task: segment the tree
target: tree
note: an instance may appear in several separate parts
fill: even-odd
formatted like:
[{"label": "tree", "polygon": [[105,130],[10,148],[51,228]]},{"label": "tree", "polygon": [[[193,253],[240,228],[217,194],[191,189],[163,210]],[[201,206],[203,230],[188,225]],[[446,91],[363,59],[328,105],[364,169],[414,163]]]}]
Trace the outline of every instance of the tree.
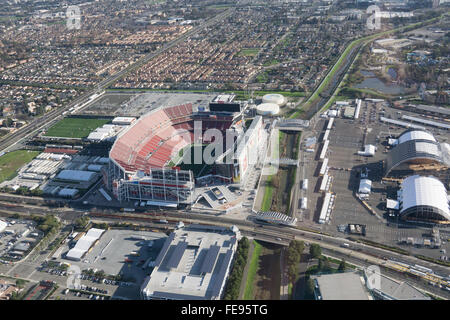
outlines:
[{"label": "tree", "polygon": [[345,260],[341,260],[340,264],[339,265],[338,270],[343,272],[344,271],[346,270],[346,264]]},{"label": "tree", "polygon": [[16,286],[20,289],[22,289],[25,285],[26,281],[22,279],[17,279],[16,282]]},{"label": "tree", "polygon": [[308,299],[314,299],[314,283],[313,279],[312,279],[308,276],[307,275],[306,283],[305,298]]},{"label": "tree", "polygon": [[310,248],[309,253],[310,254],[312,258],[318,258],[320,257],[322,253],[321,254],[321,249],[320,245],[316,244],[311,244]]}]

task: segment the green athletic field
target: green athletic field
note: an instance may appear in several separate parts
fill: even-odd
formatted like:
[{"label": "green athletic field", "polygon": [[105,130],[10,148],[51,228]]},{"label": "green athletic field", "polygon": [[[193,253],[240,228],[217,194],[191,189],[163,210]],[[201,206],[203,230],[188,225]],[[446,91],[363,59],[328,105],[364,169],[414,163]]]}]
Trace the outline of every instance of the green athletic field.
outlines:
[{"label": "green athletic field", "polygon": [[111,121],[108,119],[103,119],[81,118],[65,118],[60,121],[50,128],[47,131],[44,136],[58,137],[71,138],[84,138],[88,136],[91,132],[97,128]]},{"label": "green athletic field", "polygon": [[11,179],[14,177],[16,170],[23,166],[25,164],[29,162],[34,158],[40,153],[39,151],[17,150],[18,151],[13,151],[6,154],[0,157],[0,182]]}]

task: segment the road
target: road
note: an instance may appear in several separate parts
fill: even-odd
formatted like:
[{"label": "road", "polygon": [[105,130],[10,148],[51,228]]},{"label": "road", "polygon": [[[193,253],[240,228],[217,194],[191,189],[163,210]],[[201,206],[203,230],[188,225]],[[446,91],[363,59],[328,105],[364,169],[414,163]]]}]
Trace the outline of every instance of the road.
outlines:
[{"label": "road", "polygon": [[[339,258],[345,257],[346,262],[362,265],[376,264],[387,267],[386,259],[406,263],[411,265],[418,264],[433,269],[435,273],[444,276],[448,276],[449,268],[421,260],[414,257],[401,255],[390,251],[373,247],[339,238],[335,238],[306,231],[291,227],[283,227],[268,225],[257,225],[250,221],[233,219],[226,216],[212,216],[205,214],[197,213],[181,214],[177,212],[167,212],[162,215],[158,213],[139,214],[129,213],[103,214],[79,211],[68,208],[61,208],[55,212],[64,222],[68,223],[87,213],[94,222],[110,222],[119,220],[123,222],[132,222],[156,228],[166,227],[173,228],[178,221],[182,221],[187,224],[192,223],[210,224],[228,227],[234,225],[238,227],[243,235],[258,240],[286,246],[294,239],[310,243],[317,243],[322,247],[324,253],[328,253],[334,257]],[[45,260],[44,256],[20,264],[20,270],[27,271],[27,277],[32,276],[38,263]],[[24,208],[17,207],[12,210],[24,214],[35,214],[39,212],[45,214],[49,212],[42,212],[41,208],[36,206]],[[440,292],[442,297],[450,298],[450,294],[418,281],[417,286],[437,294]],[[396,279],[404,277],[394,270],[387,269]],[[158,224],[156,220],[163,219],[167,219],[170,223],[165,225]],[[350,248],[342,248],[343,242],[350,243]],[[11,275],[16,275],[16,273],[7,272]],[[0,202],[0,210],[4,204]]]},{"label": "road", "polygon": [[171,48],[181,42],[185,40],[190,36],[211,25],[222,19],[226,18],[234,12],[235,8],[230,8],[225,11],[204,22],[203,24],[193,28],[176,39],[165,44],[160,48],[155,51],[145,55],[124,69],[116,73],[105,79],[96,85],[95,88],[83,94],[79,97],[69,103],[64,107],[54,110],[40,117],[35,119],[25,126],[12,133],[5,136],[0,139],[0,151],[5,152],[13,150],[14,146],[29,138],[45,127],[49,126],[63,117],[63,113],[67,111],[72,107],[76,105],[80,105],[88,101],[91,96],[102,91],[132,71],[140,67],[156,56]]}]

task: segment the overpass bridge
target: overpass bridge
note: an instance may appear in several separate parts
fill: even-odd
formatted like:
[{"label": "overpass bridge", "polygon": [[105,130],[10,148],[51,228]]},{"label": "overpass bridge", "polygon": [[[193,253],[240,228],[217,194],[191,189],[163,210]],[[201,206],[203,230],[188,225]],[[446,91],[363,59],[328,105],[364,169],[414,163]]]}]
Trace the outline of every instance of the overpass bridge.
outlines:
[{"label": "overpass bridge", "polygon": [[274,127],[280,130],[285,131],[302,131],[310,126],[310,122],[309,120],[295,119],[279,119],[281,120],[276,120]]}]

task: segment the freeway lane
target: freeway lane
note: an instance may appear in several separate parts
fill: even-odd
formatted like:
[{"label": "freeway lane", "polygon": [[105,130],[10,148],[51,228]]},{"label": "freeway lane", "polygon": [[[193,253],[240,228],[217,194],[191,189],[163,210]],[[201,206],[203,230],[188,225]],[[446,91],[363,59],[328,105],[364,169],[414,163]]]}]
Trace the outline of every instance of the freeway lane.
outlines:
[{"label": "freeway lane", "polygon": [[[282,239],[282,241],[272,239],[272,243],[287,243],[294,238],[299,240],[317,243],[324,247],[340,251],[347,254],[352,251],[367,255],[367,259],[372,259],[374,263],[384,263],[383,258],[394,260],[412,265],[417,264],[433,269],[438,274],[445,276],[450,276],[449,268],[410,256],[400,254],[387,250],[359,243],[349,241],[343,238],[337,238],[300,229],[293,227],[284,227],[272,225],[264,225],[256,224],[249,220],[243,220],[233,219],[223,215],[214,216],[203,213],[167,212],[163,214],[159,212],[153,212],[145,214],[108,212],[89,212],[81,210],[75,210],[71,208],[50,208],[46,209],[38,206],[34,206],[20,205],[16,207],[0,202],[0,211],[11,213],[16,212],[23,215],[36,214],[46,214],[53,213],[57,215],[62,219],[70,223],[82,215],[87,214],[93,219],[100,220],[102,219],[128,221],[141,223],[146,222],[150,222],[155,219],[166,219],[176,221],[182,221],[189,223],[200,223],[225,226],[226,227],[236,226],[243,230],[255,233],[256,235],[269,236]],[[352,250],[341,247],[344,243],[349,243]]]},{"label": "freeway lane", "polygon": [[[209,224],[227,227],[235,225],[241,230],[242,234],[255,239],[281,245],[288,245],[290,241],[294,239],[310,243],[317,243],[323,248],[323,252],[339,259],[343,258],[350,263],[366,266],[373,264],[380,265],[387,274],[397,279],[413,281],[416,286],[424,290],[428,290],[434,294],[450,298],[448,294],[436,287],[432,287],[417,279],[408,278],[394,270],[388,270],[385,259],[406,263],[411,265],[418,264],[431,268],[437,275],[448,276],[448,268],[421,260],[414,257],[406,256],[389,251],[341,239],[318,234],[291,227],[280,227],[269,225],[257,225],[250,221],[231,219],[225,216],[211,216],[204,214],[193,214],[167,213],[163,215],[159,213],[139,214],[124,213],[114,214],[76,211],[71,209],[63,208],[55,212],[63,220],[69,223],[86,213],[95,222],[111,222],[116,221],[137,223],[155,228],[168,227],[173,228],[177,222]],[[9,213],[17,212],[23,215],[43,213],[40,207],[17,207],[13,208],[7,207]],[[167,219],[171,222],[165,225],[159,224],[154,220]],[[350,248],[342,248],[343,242],[350,243]],[[0,201],[0,209],[5,205]]]},{"label": "freeway lane", "polygon": [[185,40],[193,34],[229,16],[234,12],[234,8],[230,8],[225,11],[204,22],[203,24],[193,28],[176,39],[164,45],[159,49],[140,58],[131,65],[98,83],[95,88],[83,94],[68,104],[66,106],[48,113],[39,118],[35,119],[25,126],[15,132],[5,136],[0,139],[0,151],[6,152],[19,143],[33,135],[46,126],[48,126],[63,116],[63,113],[78,104],[80,105],[88,101],[89,97],[96,93],[100,92],[130,72],[140,67],[151,59],[181,42]]},{"label": "freeway lane", "polygon": [[[167,212],[163,214],[159,212],[151,212],[146,214],[107,212],[88,212],[81,210],[80,211],[69,208],[45,209],[38,206],[22,206],[14,207],[0,202],[0,210],[4,212],[26,214],[47,214],[51,212],[58,215],[62,219],[70,223],[82,215],[87,214],[93,219],[98,220],[104,219],[143,223],[153,220],[166,219],[176,221],[183,221],[186,223],[199,223],[217,225],[228,227],[235,225],[242,230],[248,231],[263,236],[269,236],[282,239],[282,241],[272,240],[273,243],[286,243],[295,237],[295,239],[319,244],[324,247],[340,251],[346,254],[350,252],[354,252],[367,255],[367,259],[371,259],[375,263],[384,263],[383,258],[394,260],[412,265],[417,264],[433,269],[438,274],[445,276],[449,275],[449,268],[413,257],[404,255],[387,250],[360,243],[349,241],[343,238],[337,238],[304,230],[294,227],[284,227],[272,225],[264,225],[256,224],[249,220],[243,220],[233,219],[223,215],[214,216],[203,213]],[[349,243],[352,250],[341,247],[344,243]]]}]

